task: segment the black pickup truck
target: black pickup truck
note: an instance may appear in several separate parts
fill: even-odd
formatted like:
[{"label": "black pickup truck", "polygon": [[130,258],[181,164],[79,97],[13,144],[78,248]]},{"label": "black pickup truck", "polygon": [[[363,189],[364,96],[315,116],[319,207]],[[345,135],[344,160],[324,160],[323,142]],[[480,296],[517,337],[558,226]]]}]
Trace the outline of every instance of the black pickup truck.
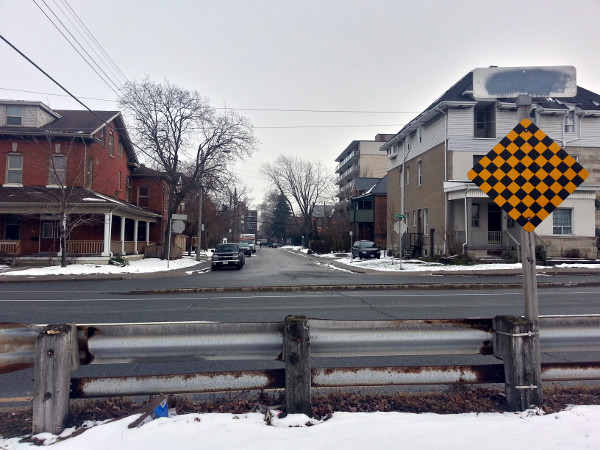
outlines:
[{"label": "black pickup truck", "polygon": [[227,243],[223,244],[218,244],[212,254],[212,270],[218,270],[223,267],[234,267],[239,270],[245,265],[245,256],[243,251],[236,243]]}]

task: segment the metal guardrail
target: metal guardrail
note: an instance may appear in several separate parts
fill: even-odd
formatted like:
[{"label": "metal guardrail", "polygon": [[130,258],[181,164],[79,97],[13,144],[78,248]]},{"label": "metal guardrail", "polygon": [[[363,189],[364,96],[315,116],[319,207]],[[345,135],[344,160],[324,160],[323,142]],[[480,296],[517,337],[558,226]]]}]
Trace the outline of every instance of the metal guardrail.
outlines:
[{"label": "metal guardrail", "polygon": [[[536,337],[531,324],[519,317],[499,316],[492,319],[404,320],[382,321],[336,321],[289,316],[283,322],[237,323],[176,322],[172,323],[26,325],[0,322],[0,374],[35,366],[33,430],[60,430],[66,418],[69,398],[81,398],[163,393],[203,392],[285,388],[288,412],[310,413],[310,389],[314,387],[344,387],[416,384],[462,384],[505,383],[508,407],[520,411],[531,406],[526,393],[533,389],[541,389],[541,381],[600,380],[600,362],[542,364],[542,379],[536,385],[530,381],[531,363],[528,359]],[[81,364],[112,364],[206,360],[279,360],[285,365],[280,369],[191,374],[153,375],[95,378],[72,378],[71,373]],[[542,352],[600,352],[600,315],[585,316],[544,316],[540,318],[540,343]],[[365,367],[311,368],[311,359],[319,358],[420,355],[478,355],[497,356],[505,364],[396,367]]]},{"label": "metal guardrail", "polygon": [[[207,360],[282,360],[282,334],[283,322],[243,323],[162,322],[154,323],[105,324],[77,325],[80,364],[107,364]],[[310,349],[312,357],[347,357],[425,355],[461,355],[492,354],[493,319],[406,320],[384,321],[343,321],[312,319],[310,323]],[[600,351],[600,315],[584,316],[540,316],[540,340],[542,352],[569,352]],[[8,323],[0,323],[0,374],[33,366],[36,338],[45,326]]]}]

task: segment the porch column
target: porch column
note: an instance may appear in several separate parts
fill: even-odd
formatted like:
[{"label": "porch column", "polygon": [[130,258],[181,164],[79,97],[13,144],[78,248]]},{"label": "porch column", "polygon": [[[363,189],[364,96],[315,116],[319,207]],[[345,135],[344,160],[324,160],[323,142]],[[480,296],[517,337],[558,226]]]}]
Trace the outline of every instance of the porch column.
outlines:
[{"label": "porch column", "polygon": [[150,222],[148,221],[146,221],[146,233],[145,231],[146,237],[146,244],[149,244],[149,232]]},{"label": "porch column", "polygon": [[134,254],[138,255],[138,234],[139,220],[134,220]]},{"label": "porch column", "polygon": [[120,254],[124,255],[126,254],[125,249],[124,238],[125,240],[125,217],[121,216],[120,219],[121,219],[120,238],[121,250]]},{"label": "porch column", "polygon": [[112,218],[112,212],[104,213],[104,236],[103,251],[101,256],[111,256],[110,245],[111,228]]}]

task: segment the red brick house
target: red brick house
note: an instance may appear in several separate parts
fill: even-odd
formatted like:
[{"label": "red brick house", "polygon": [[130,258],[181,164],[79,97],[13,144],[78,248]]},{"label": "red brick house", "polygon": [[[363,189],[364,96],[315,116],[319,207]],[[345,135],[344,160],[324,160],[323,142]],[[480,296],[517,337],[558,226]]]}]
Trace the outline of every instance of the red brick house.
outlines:
[{"label": "red brick house", "polygon": [[166,211],[167,183],[158,173],[140,166],[119,111],[53,110],[39,102],[0,100],[0,254],[22,257],[31,256],[55,256],[61,252],[59,237],[59,221],[64,214],[66,222],[67,255],[108,257],[112,255],[143,254],[146,245],[162,240]]},{"label": "red brick house", "polygon": [[355,187],[361,187],[362,182],[367,182],[366,187],[361,193],[352,197],[350,204],[350,219],[352,226],[354,240],[370,240],[382,248],[386,248],[387,220],[387,176],[380,179],[375,179],[371,178],[363,179],[358,178],[355,182]]}]

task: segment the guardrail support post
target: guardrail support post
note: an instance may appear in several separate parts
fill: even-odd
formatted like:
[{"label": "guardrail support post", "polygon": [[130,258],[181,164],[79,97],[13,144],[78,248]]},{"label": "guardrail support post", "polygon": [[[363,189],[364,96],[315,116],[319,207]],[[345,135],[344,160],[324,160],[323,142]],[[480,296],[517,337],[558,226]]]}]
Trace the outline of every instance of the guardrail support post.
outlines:
[{"label": "guardrail support post", "polygon": [[78,368],[79,360],[76,328],[75,324],[61,324],[59,325],[48,325],[37,338],[35,354],[33,411],[32,430],[33,434],[48,432],[55,434],[62,432],[68,412],[70,380],[72,371]]},{"label": "guardrail support post", "polygon": [[540,337],[533,332],[533,323],[519,316],[495,316],[494,321],[494,355],[504,361],[505,383],[505,390],[507,402],[507,409],[511,411],[522,411],[534,407],[540,407],[542,403],[542,380],[536,375],[536,341]]},{"label": "guardrail support post", "polygon": [[312,418],[311,391],[311,371],[309,346],[310,342],[309,335],[309,326],[308,319],[303,316],[286,316],[284,324],[284,341],[283,356],[285,364],[286,413],[290,414],[303,413]]}]

